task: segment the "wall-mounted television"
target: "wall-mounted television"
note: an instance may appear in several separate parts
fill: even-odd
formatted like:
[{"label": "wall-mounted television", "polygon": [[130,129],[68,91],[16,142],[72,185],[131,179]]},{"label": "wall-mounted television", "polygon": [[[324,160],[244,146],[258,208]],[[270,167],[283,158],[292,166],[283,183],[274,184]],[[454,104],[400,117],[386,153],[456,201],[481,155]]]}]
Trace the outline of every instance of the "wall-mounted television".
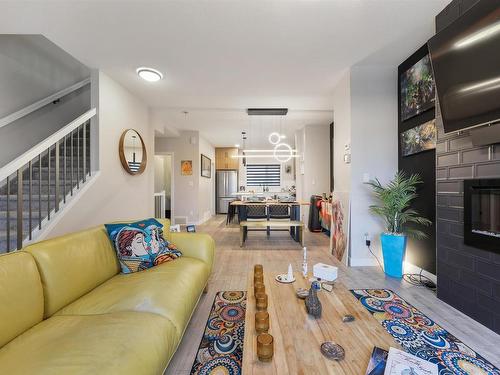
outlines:
[{"label": "wall-mounted television", "polygon": [[458,19],[430,39],[428,43],[438,98],[445,132],[451,132],[475,126],[493,122],[500,119],[500,0],[480,0]]}]

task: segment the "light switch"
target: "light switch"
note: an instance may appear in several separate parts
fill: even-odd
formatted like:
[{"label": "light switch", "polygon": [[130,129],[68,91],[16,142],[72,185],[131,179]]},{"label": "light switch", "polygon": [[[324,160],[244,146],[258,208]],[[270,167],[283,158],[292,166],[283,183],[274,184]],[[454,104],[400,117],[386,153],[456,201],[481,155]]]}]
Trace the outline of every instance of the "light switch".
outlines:
[{"label": "light switch", "polygon": [[370,177],[369,173],[364,173],[363,176],[363,183],[368,183],[370,181]]},{"label": "light switch", "polygon": [[188,184],[191,188],[192,187],[194,186],[194,183],[191,179]]}]

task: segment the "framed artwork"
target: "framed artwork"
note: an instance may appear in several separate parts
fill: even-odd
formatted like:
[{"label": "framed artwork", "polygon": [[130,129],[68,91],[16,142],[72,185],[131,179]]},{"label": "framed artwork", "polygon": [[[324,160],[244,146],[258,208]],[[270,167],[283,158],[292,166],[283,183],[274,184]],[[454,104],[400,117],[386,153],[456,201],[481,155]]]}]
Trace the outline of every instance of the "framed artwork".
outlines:
[{"label": "framed artwork", "polygon": [[181,160],[181,175],[192,175],[192,160]]},{"label": "framed artwork", "polygon": [[401,139],[401,153],[403,157],[418,153],[423,151],[435,149],[437,133],[435,119],[434,119],[414,127],[401,133],[400,137]]},{"label": "framed artwork", "polygon": [[202,154],[201,155],[201,175],[202,177],[211,178],[211,159],[206,156]]},{"label": "framed artwork", "polygon": [[428,53],[410,67],[401,73],[400,78],[400,99],[401,121],[407,120],[434,107],[435,103],[435,87],[430,58]]},{"label": "framed artwork", "polygon": [[349,226],[350,214],[350,202],[349,193],[341,192],[332,192],[331,212],[330,239],[330,249],[333,256],[341,262],[347,265],[349,254],[349,232],[350,224]]}]

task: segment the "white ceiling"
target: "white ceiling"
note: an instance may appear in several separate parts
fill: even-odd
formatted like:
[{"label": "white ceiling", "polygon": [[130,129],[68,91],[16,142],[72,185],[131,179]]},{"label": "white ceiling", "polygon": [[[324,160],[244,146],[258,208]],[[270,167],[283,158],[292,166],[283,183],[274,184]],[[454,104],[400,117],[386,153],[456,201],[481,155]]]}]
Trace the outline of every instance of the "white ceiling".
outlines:
[{"label": "white ceiling", "polygon": [[[252,124],[243,110],[248,107],[289,107],[290,113],[283,122],[288,134],[307,124],[328,124],[332,119],[332,92],[337,80],[348,67],[403,38],[411,48],[417,49],[422,30],[432,30],[435,16],[450,0],[343,0],[321,1],[120,1],[79,1],[39,1],[0,1],[0,33],[41,33],[88,66],[100,69],[144,100],[152,109],[155,126],[169,136],[183,129],[198,130],[215,146],[231,145],[238,141],[243,128],[253,134],[261,134],[261,138],[276,126],[277,119],[252,118]],[[159,69],[166,78],[154,84],[140,80],[135,73],[136,67],[145,65]],[[250,130],[257,123],[261,130]]]}]

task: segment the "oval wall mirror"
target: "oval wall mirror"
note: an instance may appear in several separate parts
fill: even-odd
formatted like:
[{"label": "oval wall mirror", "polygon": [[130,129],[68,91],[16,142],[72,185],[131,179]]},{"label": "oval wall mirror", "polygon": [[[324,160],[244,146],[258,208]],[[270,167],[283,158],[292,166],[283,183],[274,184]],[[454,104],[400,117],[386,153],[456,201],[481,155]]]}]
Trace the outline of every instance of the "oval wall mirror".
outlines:
[{"label": "oval wall mirror", "polygon": [[147,162],[147,155],[145,145],[141,136],[135,129],[126,129],[121,136],[119,146],[119,155],[123,168],[130,174],[134,175],[141,174],[145,169]]}]

